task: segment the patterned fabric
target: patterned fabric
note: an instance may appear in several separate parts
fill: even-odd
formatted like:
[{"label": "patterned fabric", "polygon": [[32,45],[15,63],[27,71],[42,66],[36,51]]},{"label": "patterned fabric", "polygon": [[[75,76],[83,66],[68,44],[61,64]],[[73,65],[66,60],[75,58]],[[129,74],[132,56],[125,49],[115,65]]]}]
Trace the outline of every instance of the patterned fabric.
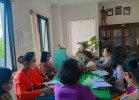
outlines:
[{"label": "patterned fabric", "polygon": [[128,95],[122,96],[120,100],[139,100],[139,88],[136,88],[134,92]]},{"label": "patterned fabric", "polygon": [[0,100],[12,100],[13,100],[10,95],[10,94],[7,93],[3,95],[3,99],[1,97]]},{"label": "patterned fabric", "polygon": [[124,91],[125,87],[124,82],[124,73],[122,68],[121,65],[118,65],[114,71],[113,69],[113,77],[117,78],[116,79],[114,82],[115,85],[113,85],[115,88],[121,91]]},{"label": "patterned fabric", "polygon": [[98,67],[107,68],[111,66],[111,61],[110,57],[104,57],[99,60],[95,62],[96,66]]}]

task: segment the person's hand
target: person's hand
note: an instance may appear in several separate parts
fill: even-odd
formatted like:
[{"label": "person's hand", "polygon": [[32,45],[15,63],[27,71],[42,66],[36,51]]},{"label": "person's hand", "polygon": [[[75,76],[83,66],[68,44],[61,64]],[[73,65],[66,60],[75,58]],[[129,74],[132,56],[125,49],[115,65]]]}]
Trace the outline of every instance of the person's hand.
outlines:
[{"label": "person's hand", "polygon": [[43,89],[43,93],[48,94],[54,94],[54,92],[53,88],[45,88],[47,89]]},{"label": "person's hand", "polygon": [[89,61],[93,61],[93,59],[87,57],[86,60]]},{"label": "person's hand", "polygon": [[105,81],[109,83],[109,81],[112,79],[110,78]]},{"label": "person's hand", "polygon": [[100,97],[94,94],[95,98],[99,98]]}]

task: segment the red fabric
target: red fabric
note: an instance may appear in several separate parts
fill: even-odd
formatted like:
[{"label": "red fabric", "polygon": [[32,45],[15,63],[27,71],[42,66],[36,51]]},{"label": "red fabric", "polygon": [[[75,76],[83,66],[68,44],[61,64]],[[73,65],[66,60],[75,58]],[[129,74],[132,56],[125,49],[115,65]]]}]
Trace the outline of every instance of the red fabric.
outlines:
[{"label": "red fabric", "polygon": [[[29,91],[30,90],[32,85],[31,84],[30,77],[33,79],[34,77],[31,76],[31,74],[29,78],[29,76],[25,69],[24,68],[20,68],[22,69],[16,74],[14,79],[16,84],[15,85],[15,92],[16,94],[19,98],[20,99],[16,98],[16,100],[35,100],[35,96],[36,97],[40,95],[40,91],[39,90]],[[34,84],[35,89],[38,88],[42,88],[42,84],[41,83],[37,83],[33,80],[32,81],[33,86]]]},{"label": "red fabric", "polygon": [[34,81],[36,83],[42,83],[44,81],[44,77],[41,76],[39,76],[43,74],[40,69],[36,66],[37,67],[33,70],[29,70],[31,71],[29,72],[32,77],[32,81]]}]

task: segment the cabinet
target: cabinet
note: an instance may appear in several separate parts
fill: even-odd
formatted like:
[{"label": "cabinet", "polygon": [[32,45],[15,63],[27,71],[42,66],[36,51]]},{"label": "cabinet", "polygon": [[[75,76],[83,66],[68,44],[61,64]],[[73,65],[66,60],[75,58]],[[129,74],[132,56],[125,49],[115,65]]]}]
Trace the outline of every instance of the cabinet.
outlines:
[{"label": "cabinet", "polygon": [[104,42],[100,42],[100,57],[101,55],[102,49],[106,46],[107,46],[111,47],[113,51],[117,51],[117,52],[121,53],[123,60],[127,57],[127,53],[131,52],[132,51],[137,51],[137,54],[139,54],[139,23],[131,23],[129,24],[120,24],[112,25],[100,26],[99,29],[99,33],[100,39],[104,40]]},{"label": "cabinet", "polygon": [[67,57],[66,53],[66,49],[56,49],[55,52],[55,56],[56,68],[57,72],[58,70],[60,65]]}]

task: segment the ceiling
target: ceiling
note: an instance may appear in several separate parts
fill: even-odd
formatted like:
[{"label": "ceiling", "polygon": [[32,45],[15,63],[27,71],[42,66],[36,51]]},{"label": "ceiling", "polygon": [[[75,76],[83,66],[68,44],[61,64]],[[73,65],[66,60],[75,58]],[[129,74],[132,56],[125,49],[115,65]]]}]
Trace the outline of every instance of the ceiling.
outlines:
[{"label": "ceiling", "polygon": [[136,0],[50,0],[53,6],[54,5],[63,5],[76,4],[89,2],[93,2],[106,3],[116,3],[123,2],[127,2],[138,1]]}]

